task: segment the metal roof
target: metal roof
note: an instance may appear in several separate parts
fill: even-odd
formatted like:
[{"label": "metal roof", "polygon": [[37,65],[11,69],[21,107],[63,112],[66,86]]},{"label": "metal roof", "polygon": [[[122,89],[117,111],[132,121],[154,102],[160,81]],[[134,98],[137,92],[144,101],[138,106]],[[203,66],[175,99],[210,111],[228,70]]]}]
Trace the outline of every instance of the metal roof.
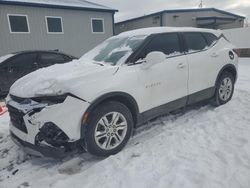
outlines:
[{"label": "metal roof", "polygon": [[83,10],[100,11],[117,12],[118,10],[108,7],[98,4],[83,0],[0,0],[0,4],[14,5],[25,6],[37,7],[50,8],[68,9],[79,10]]},{"label": "metal roof", "polygon": [[143,16],[130,19],[115,23],[118,24],[125,23],[125,22],[137,20],[139,19],[148,17],[157,15],[165,13],[176,13],[193,12],[200,12],[209,11],[213,11],[228,15],[229,16],[233,16],[237,18],[245,19],[245,17],[222,10],[214,8],[198,8],[194,9],[181,9],[165,10],[161,11],[150,14]]}]

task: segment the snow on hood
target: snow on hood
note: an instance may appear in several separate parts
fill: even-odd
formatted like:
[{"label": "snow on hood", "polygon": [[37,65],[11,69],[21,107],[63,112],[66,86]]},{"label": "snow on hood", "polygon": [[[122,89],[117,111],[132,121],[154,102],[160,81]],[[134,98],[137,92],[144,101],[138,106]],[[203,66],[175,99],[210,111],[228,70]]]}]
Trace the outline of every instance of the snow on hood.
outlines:
[{"label": "snow on hood", "polygon": [[57,64],[46,68],[40,69],[23,77],[15,82],[10,89],[10,94],[16,96],[25,98],[43,96],[50,96],[61,95],[66,93],[70,93],[74,88],[87,82],[95,80],[104,78],[104,77],[113,75],[119,67],[108,65],[101,66],[93,63],[87,63],[77,60],[72,61],[72,62],[64,64]]}]

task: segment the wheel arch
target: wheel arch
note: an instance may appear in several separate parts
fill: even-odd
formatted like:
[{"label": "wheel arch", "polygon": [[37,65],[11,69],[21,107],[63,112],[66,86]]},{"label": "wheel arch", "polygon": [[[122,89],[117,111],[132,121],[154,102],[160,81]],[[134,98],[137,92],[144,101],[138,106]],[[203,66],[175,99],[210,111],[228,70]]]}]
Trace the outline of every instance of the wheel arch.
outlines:
[{"label": "wheel arch", "polygon": [[[89,114],[98,106],[106,102],[111,101],[116,101],[121,103],[128,107],[133,117],[134,125],[135,126],[137,122],[138,118],[139,110],[138,105],[135,99],[130,94],[123,92],[112,92],[103,95],[99,97],[92,103],[91,104],[88,108],[85,113]],[[84,125],[81,127],[85,127]],[[83,123],[83,118],[82,121]]]},{"label": "wheel arch", "polygon": [[219,72],[216,79],[215,85],[215,87],[219,79],[223,72],[228,72],[233,74],[235,80],[233,81],[236,82],[237,76],[237,70],[235,66],[236,65],[230,64],[226,64],[228,65],[223,66],[221,70]]}]

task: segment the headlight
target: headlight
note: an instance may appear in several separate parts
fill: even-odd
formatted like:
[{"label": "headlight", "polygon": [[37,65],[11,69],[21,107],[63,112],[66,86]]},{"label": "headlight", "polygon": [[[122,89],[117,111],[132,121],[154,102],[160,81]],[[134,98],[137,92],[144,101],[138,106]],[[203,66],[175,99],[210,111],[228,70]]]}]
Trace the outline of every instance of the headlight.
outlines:
[{"label": "headlight", "polygon": [[37,102],[40,103],[44,103],[50,105],[62,103],[64,102],[68,95],[69,94],[63,94],[65,95],[51,96],[38,97],[32,98],[32,100]]}]

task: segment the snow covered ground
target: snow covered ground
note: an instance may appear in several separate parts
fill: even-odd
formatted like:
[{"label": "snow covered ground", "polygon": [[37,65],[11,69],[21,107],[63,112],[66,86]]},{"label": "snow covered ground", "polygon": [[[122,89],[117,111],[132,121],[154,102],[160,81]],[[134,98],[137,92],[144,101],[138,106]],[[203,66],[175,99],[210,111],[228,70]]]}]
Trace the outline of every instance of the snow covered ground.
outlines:
[{"label": "snow covered ground", "polygon": [[0,118],[0,188],[28,187],[43,188],[47,187],[70,188],[78,187],[127,188],[150,188],[154,187],[171,188],[178,188],[182,187],[189,188],[250,188],[250,59],[240,59],[239,77],[234,96],[231,102],[218,108],[207,105],[193,107],[187,110],[185,114],[164,116],[150,122],[141,129],[136,131],[136,133],[124,150],[118,154],[105,159],[93,157],[86,153],[76,155],[72,158],[68,158],[61,161],[31,157],[24,154],[10,139],[8,135],[8,113]]}]

